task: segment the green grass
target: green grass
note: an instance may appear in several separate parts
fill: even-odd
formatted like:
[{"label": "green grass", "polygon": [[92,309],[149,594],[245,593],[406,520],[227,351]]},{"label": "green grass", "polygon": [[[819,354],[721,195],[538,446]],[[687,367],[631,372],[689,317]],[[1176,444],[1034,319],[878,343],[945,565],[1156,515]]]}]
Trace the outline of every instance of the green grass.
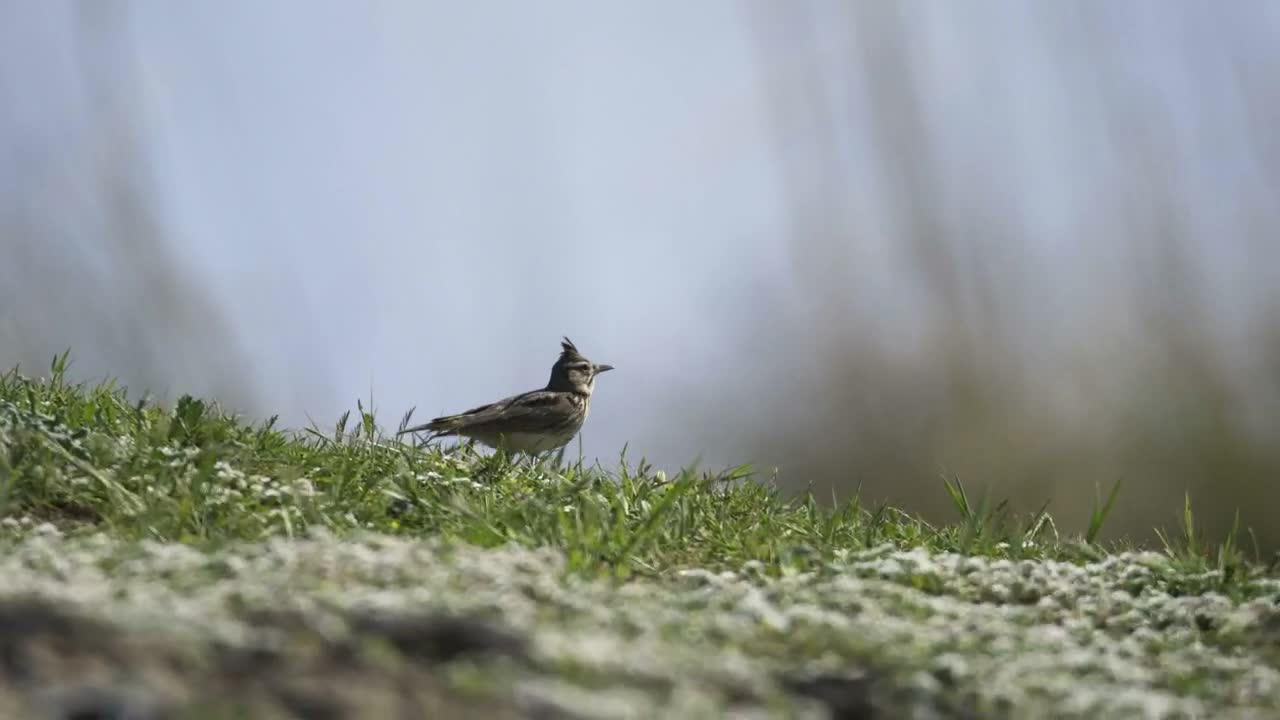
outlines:
[{"label": "green grass", "polygon": [[[469,448],[419,448],[393,440],[363,403],[327,430],[314,427],[291,433],[276,428],[276,418],[255,425],[221,411],[216,404],[185,396],[171,408],[132,398],[110,382],[91,387],[66,381],[66,355],[54,359],[47,380],[34,380],[12,371],[0,376],[0,515],[45,519],[68,531],[105,528],[116,537],[207,544],[301,534],[316,526],[335,534],[355,530],[449,538],[487,547],[509,543],[562,549],[574,571],[625,577],[688,567],[731,568],[758,560],[777,573],[784,567],[803,569],[849,550],[886,544],[999,558],[1099,559],[1111,549],[1095,542],[1120,492],[1119,482],[1098,503],[1088,526],[1077,533],[1061,532],[1045,507],[1023,516],[983,496],[975,503],[959,478],[939,482],[957,507],[958,523],[939,528],[889,506],[864,506],[857,495],[843,502],[821,502],[810,493],[788,499],[745,466],[718,472],[684,470],[670,477],[643,462],[629,463],[624,452],[614,467],[551,460],[535,463]],[[1260,558],[1245,558],[1235,531],[1215,551],[1196,535],[1189,499],[1179,535],[1164,535],[1167,551],[1190,571],[1217,569],[1238,579],[1258,570]]]},{"label": "green grass", "polygon": [[[1140,687],[1165,701],[1217,706],[1246,697],[1280,698],[1280,683],[1247,692],[1236,686],[1241,653],[1274,675],[1280,659],[1271,648],[1280,613],[1266,609],[1280,590],[1274,567],[1246,547],[1239,527],[1214,544],[1199,535],[1189,497],[1176,531],[1164,532],[1162,554],[1096,541],[1121,493],[1119,482],[1098,494],[1089,524],[1075,531],[1056,526],[1047,506],[1025,513],[971,492],[958,478],[938,482],[958,511],[955,524],[937,526],[886,505],[865,505],[858,497],[822,503],[810,493],[788,498],[745,466],[718,472],[689,469],[670,476],[625,456],[607,466],[558,459],[535,462],[464,448],[419,448],[397,441],[390,429],[362,404],[331,427],[291,432],[225,414],[215,403],[184,396],[171,408],[134,398],[111,383],[90,386],[68,382],[65,354],[40,381],[12,371],[0,376],[0,539],[30,586],[83,602],[85,591],[48,591],[44,577],[93,577],[105,609],[139,587],[158,597],[185,597],[206,587],[210,601],[191,617],[236,618],[245,606],[297,593],[309,603],[353,604],[366,590],[333,595],[335,587],[439,588],[441,609],[470,607],[505,581],[475,576],[474,563],[542,569],[512,584],[534,604],[520,607],[550,649],[537,682],[566,684],[578,693],[625,687],[676,715],[681,701],[723,703],[741,688],[708,698],[673,694],[683,675],[704,672],[693,657],[716,657],[725,669],[745,661],[775,691],[785,676],[840,659],[888,676],[878,701],[900,709],[919,701],[946,713],[1068,714],[1073,682]],[[354,568],[336,580],[322,562],[280,586],[230,568],[242,561],[271,567],[280,553],[313,553],[318,558],[368,555],[361,547],[406,558],[393,569]],[[651,643],[661,662],[641,672],[612,656],[607,663],[589,651],[590,638],[609,638],[624,656],[628,642]],[[984,687],[984,675],[1009,670],[1012,657],[1043,665],[1040,684]],[[1153,701],[1100,693],[1081,714],[1125,713]],[[480,605],[509,619],[513,600],[501,592]],[[1148,674],[1131,678],[1115,653],[1131,653]],[[792,709],[792,695],[760,691],[757,700]],[[190,548],[179,574],[164,547]],[[663,677],[663,693],[634,678]],[[460,670],[464,685],[489,675]],[[714,688],[723,680],[724,669],[703,679]],[[760,608],[743,621],[743,603]],[[131,618],[127,603],[112,617]]]}]

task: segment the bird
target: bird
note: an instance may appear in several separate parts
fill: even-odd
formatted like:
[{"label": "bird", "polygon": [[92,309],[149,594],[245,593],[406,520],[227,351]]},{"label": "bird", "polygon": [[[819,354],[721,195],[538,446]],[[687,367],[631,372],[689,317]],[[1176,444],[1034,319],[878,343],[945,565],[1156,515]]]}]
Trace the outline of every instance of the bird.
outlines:
[{"label": "bird", "polygon": [[432,433],[426,441],[445,436],[458,436],[472,439],[492,448],[535,455],[558,449],[569,443],[582,427],[588,414],[597,376],[615,368],[611,365],[595,363],[584,357],[568,337],[562,337],[560,355],[552,367],[549,380],[545,388],[516,395],[457,414],[438,417],[424,424],[399,430],[397,436],[425,431]]}]

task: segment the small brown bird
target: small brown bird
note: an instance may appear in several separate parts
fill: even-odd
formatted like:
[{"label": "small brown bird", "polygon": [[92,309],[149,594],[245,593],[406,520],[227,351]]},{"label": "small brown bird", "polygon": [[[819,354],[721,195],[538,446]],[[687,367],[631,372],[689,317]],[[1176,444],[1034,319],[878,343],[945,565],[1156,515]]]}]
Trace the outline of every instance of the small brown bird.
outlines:
[{"label": "small brown bird", "polygon": [[470,438],[490,447],[535,455],[563,447],[579,432],[588,414],[596,376],[614,368],[610,365],[593,363],[583,356],[566,336],[562,342],[562,352],[552,368],[549,381],[545,388],[517,395],[458,414],[436,418],[427,423],[402,430],[397,435],[426,431],[432,432],[428,440],[444,436],[458,436]]}]

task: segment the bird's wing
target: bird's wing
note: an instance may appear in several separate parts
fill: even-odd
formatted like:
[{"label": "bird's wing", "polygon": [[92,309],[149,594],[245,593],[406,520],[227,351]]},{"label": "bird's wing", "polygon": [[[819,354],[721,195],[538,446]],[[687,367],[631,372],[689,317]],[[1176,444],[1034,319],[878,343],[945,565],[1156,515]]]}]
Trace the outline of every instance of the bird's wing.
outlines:
[{"label": "bird's wing", "polygon": [[487,431],[500,434],[532,432],[544,432],[562,425],[580,413],[580,405],[571,393],[540,390],[526,393],[457,416],[455,430]]},{"label": "bird's wing", "polygon": [[571,393],[537,390],[514,396],[454,415],[436,418],[426,424],[406,429],[402,433],[430,430],[442,434],[451,434],[463,430],[513,433],[546,431],[573,417],[581,410]]}]

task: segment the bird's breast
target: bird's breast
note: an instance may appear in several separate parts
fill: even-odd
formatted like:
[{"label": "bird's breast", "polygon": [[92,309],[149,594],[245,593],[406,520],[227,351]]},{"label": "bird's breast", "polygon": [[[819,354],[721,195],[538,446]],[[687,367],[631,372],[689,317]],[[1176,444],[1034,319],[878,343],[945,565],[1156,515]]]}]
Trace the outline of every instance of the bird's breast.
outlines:
[{"label": "bird's breast", "polygon": [[484,444],[495,448],[500,446],[511,452],[521,452],[535,454],[557,449],[569,443],[576,434],[578,426],[557,432],[539,433],[516,432],[499,436],[473,436]]}]

